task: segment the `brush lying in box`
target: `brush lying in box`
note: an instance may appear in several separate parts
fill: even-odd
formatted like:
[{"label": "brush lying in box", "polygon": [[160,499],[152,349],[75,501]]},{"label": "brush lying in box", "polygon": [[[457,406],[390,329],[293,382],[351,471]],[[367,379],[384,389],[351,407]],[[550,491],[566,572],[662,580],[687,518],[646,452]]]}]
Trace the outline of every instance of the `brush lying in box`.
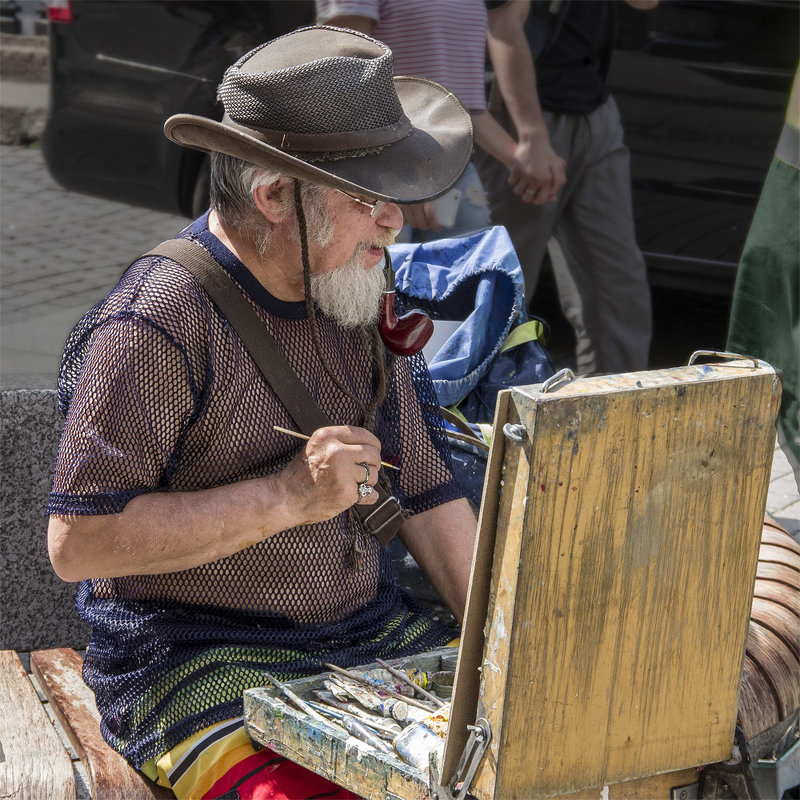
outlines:
[{"label": "brush lying in box", "polygon": [[[312,764],[315,771],[341,782],[348,762],[354,759],[362,772],[371,759],[376,763],[367,773],[375,773],[371,783],[390,773],[396,774],[405,783],[420,783],[419,797],[427,797],[429,789],[428,767],[432,753],[440,756],[444,746],[449,716],[449,698],[452,688],[457,651],[451,647],[423,655],[346,670],[331,664],[326,665],[331,671],[311,678],[282,683],[267,672],[265,676],[271,685],[248,692],[245,701],[249,733],[254,739],[295,760]],[[363,777],[352,785],[363,793]],[[386,786],[381,789],[381,796],[391,789]]]}]

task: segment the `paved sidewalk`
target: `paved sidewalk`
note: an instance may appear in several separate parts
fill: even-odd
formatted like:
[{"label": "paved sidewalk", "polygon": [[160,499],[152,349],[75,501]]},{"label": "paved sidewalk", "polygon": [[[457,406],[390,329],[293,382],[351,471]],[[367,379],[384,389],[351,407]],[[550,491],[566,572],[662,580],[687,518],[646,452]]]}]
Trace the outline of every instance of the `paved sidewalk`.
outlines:
[{"label": "paved sidewalk", "polygon": [[[80,316],[112,287],[131,258],[179,231],[189,221],[181,217],[147,210],[64,191],[49,177],[38,150],[15,146],[0,146],[0,386],[54,387],[64,339]],[[789,464],[781,450],[776,448],[767,507],[768,512],[800,541],[800,496]]]}]

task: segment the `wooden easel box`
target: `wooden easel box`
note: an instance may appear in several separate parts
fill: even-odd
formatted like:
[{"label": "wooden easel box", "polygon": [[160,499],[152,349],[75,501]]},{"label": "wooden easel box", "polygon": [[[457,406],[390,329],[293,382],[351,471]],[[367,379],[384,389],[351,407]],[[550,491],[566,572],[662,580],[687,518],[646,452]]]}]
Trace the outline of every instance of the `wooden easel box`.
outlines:
[{"label": "wooden easel box", "polygon": [[[765,363],[751,360],[577,379],[543,389],[540,385],[505,390],[498,400],[441,776],[450,781],[468,738],[467,726],[486,718],[493,734],[468,791],[479,800],[526,800],[561,796],[728,759],[731,753],[745,643],[780,402],[780,377]],[[428,776],[392,757],[363,751],[286,706],[271,689],[258,689],[244,698],[250,736],[367,798],[429,798]],[[424,655],[408,661],[424,669]]]}]

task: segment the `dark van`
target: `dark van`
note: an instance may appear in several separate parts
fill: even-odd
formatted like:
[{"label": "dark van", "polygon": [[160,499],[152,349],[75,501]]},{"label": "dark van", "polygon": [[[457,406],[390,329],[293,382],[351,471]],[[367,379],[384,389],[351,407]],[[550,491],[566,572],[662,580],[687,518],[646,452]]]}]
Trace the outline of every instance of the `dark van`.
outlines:
[{"label": "dark van", "polygon": [[[729,292],[755,205],[780,132],[798,56],[799,0],[663,0],[652,12],[635,11],[619,1],[619,31],[609,79],[622,114],[632,162],[637,232],[653,284],[722,294]],[[69,189],[193,217],[205,208],[207,196],[207,160],[202,154],[179,148],[162,135],[163,120],[177,111],[222,116],[214,92],[226,67],[254,45],[314,21],[314,3],[303,0],[56,0],[48,3],[51,47],[51,103],[43,147],[46,164],[57,181]]]}]

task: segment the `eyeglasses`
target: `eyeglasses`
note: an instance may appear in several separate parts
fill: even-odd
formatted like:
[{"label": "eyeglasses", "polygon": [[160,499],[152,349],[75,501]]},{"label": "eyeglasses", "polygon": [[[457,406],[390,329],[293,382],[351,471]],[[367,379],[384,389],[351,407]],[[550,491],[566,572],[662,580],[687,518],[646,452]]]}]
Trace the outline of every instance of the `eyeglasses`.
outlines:
[{"label": "eyeglasses", "polygon": [[334,190],[347,197],[351,200],[360,205],[370,209],[370,218],[376,218],[384,206],[386,205],[386,201],[378,200],[374,202],[369,202],[361,199],[349,193],[339,189]]}]

